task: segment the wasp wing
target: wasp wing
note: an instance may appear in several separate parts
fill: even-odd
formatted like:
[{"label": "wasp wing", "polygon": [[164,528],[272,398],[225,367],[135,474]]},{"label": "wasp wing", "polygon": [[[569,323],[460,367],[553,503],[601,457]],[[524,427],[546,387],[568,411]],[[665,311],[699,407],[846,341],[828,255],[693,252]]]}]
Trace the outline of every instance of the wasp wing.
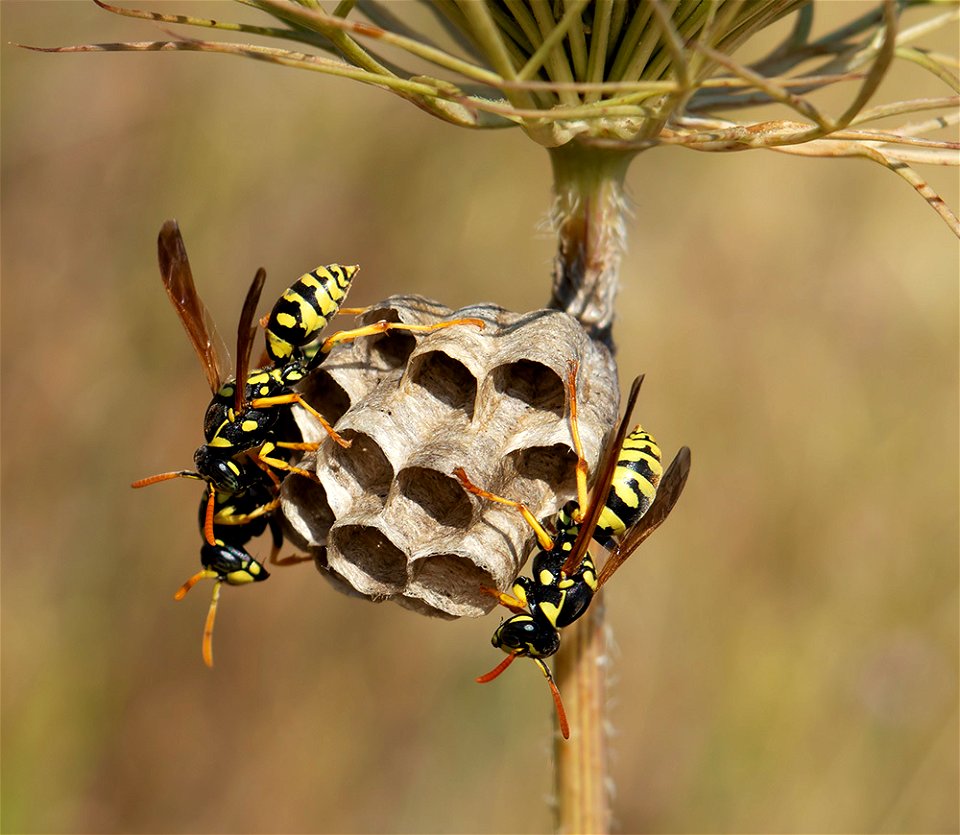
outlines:
[{"label": "wasp wing", "polygon": [[220,347],[222,343],[209,313],[197,293],[185,247],[177,222],[169,219],[163,224],[158,237],[158,259],[164,286],[177,313],[199,358],[212,392],[216,393],[220,389],[223,379],[221,369],[221,357],[226,354]]},{"label": "wasp wing", "polygon": [[248,374],[251,353],[257,330],[254,319],[266,276],[265,269],[259,268],[248,291],[242,310],[238,325],[237,342],[237,351],[235,410],[238,414],[242,413],[244,405],[245,384]]},{"label": "wasp wing", "polygon": [[569,576],[578,568],[589,546],[606,501],[616,468],[622,446],[627,433],[632,414],[644,377],[641,375],[634,379],[628,398],[625,411],[614,437],[606,446],[602,455],[589,505],[580,523],[579,534],[568,557],[561,569]]},{"label": "wasp wing", "polygon": [[626,532],[622,540],[610,554],[598,577],[597,590],[616,572],[619,567],[648,536],[662,524],[674,507],[683,490],[689,473],[691,457],[689,448],[683,447],[678,452],[659,483],[656,496],[651,506],[632,528]]}]

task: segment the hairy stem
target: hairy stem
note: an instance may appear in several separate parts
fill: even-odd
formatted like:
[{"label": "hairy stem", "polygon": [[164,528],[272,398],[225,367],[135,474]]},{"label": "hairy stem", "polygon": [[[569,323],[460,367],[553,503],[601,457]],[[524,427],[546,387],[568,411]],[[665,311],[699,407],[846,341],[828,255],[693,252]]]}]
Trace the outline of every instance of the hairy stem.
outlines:
[{"label": "hairy stem", "polygon": [[550,307],[563,310],[576,317],[592,337],[610,346],[620,262],[625,239],[623,180],[634,153],[585,147],[573,142],[550,150],[554,176],[554,201],[552,220],[558,239]]}]

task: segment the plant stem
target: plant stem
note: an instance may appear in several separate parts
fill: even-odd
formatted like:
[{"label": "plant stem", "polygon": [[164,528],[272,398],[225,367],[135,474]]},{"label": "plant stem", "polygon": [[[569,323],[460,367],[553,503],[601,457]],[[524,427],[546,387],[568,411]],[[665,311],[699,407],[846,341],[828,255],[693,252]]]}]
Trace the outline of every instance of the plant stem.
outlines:
[{"label": "plant stem", "polygon": [[554,675],[562,692],[571,727],[570,740],[564,740],[556,733],[554,748],[556,808],[556,831],[568,835],[575,833],[591,833],[598,835],[609,832],[610,819],[607,765],[605,713],[606,703],[606,662],[605,606],[602,595],[598,595],[582,618],[564,632],[562,646],[555,659]]},{"label": "plant stem", "polygon": [[573,142],[550,150],[554,176],[554,204],[552,217],[558,240],[550,307],[566,311],[577,319],[592,337],[610,346],[620,262],[625,240],[623,182],[628,165],[635,153],[585,147]]},{"label": "plant stem", "polygon": [[[623,182],[632,154],[570,144],[550,150],[555,180],[554,224],[558,238],[551,307],[562,309],[577,318],[591,336],[612,348],[611,334],[621,258],[625,238]],[[557,734],[555,740],[555,787],[557,802],[556,830],[563,833],[608,833],[610,823],[606,754],[606,641],[603,600],[598,594],[582,619],[564,632],[562,645],[554,661],[554,676],[564,699],[572,734],[566,742]]]}]

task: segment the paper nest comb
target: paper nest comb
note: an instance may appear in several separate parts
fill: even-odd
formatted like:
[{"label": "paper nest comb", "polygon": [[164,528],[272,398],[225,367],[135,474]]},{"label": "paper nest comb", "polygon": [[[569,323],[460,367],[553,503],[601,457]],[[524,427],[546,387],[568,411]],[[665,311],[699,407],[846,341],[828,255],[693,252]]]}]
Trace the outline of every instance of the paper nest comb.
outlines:
[{"label": "paper nest comb", "polygon": [[572,317],[555,309],[516,314],[488,304],[453,310],[420,297],[398,295],[370,308],[358,319],[362,325],[382,320],[424,325],[464,316],[484,320],[484,330],[464,324],[428,333],[392,332],[337,345],[300,391],[353,445],[347,450],[332,442],[309,414],[298,408],[296,419],[305,440],[324,442],[298,466],[316,473],[320,483],[294,473],[283,482],[281,507],[292,542],[312,554],[323,575],[339,590],[377,601],[390,599],[419,612],[442,617],[477,616],[490,612],[496,601],[480,587],[510,588],[537,540],[516,510],[468,494],[452,472],[460,466],[479,487],[525,503],[538,519],[552,517],[575,493],[575,462],[564,388],[569,360],[578,359],[578,420],[586,457],[592,467],[616,421],[619,396],[615,365],[608,351],[590,339]]}]

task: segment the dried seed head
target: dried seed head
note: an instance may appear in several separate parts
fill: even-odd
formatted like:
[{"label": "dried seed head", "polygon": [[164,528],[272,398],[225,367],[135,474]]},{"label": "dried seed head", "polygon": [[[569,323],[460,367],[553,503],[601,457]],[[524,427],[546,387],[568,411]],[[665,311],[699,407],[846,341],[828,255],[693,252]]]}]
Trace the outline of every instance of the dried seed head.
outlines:
[{"label": "dried seed head", "polygon": [[331,442],[312,416],[297,408],[297,420],[305,439],[324,443],[299,466],[316,472],[320,483],[292,474],[282,488],[282,509],[293,541],[313,553],[320,570],[339,590],[378,600],[390,599],[422,613],[444,617],[479,616],[491,610],[496,602],[480,590],[484,586],[506,589],[514,581],[536,540],[517,510],[469,495],[452,472],[462,466],[473,482],[487,490],[525,503],[537,518],[550,517],[575,494],[575,457],[565,405],[564,383],[569,360],[579,359],[578,400],[580,430],[587,460],[595,463],[607,432],[615,425],[618,403],[616,368],[608,351],[588,338],[579,324],[566,313],[547,309],[519,315],[488,304],[455,311],[420,297],[397,296],[371,308],[360,317],[362,325],[382,320],[422,325],[463,317],[483,319],[484,330],[466,324],[426,333],[396,331],[337,345],[300,391],[353,444],[347,450]]}]

